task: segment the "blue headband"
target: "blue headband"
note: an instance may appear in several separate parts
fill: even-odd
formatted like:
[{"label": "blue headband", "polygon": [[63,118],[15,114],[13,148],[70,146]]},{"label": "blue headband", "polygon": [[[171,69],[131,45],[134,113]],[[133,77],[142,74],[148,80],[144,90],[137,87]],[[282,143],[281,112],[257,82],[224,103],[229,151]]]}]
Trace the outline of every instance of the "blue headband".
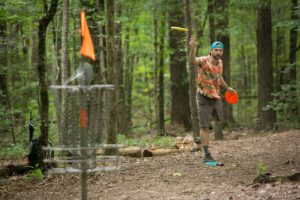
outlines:
[{"label": "blue headband", "polygon": [[224,49],[224,44],[223,46],[222,42],[218,41],[216,41],[212,43],[211,47],[212,49],[219,48]]}]

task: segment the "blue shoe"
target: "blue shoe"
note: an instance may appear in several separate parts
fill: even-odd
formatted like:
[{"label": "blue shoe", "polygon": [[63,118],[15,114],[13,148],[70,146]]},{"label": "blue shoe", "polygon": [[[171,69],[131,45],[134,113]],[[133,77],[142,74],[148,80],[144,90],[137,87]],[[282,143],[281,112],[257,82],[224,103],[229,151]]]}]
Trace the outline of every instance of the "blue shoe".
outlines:
[{"label": "blue shoe", "polygon": [[205,162],[205,165],[210,166],[218,166],[218,163],[216,161],[212,161],[210,162]]}]

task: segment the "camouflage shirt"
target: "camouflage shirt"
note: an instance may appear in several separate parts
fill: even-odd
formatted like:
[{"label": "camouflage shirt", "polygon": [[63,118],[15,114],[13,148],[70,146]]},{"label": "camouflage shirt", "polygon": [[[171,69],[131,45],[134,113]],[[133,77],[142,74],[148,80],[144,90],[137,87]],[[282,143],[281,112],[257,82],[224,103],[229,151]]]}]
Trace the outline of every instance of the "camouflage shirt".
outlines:
[{"label": "camouflage shirt", "polygon": [[198,69],[198,79],[197,77],[198,83],[198,87],[197,91],[201,94],[210,98],[221,99],[220,92],[220,83],[222,75],[223,67],[222,61],[220,58],[217,65],[213,65],[211,61],[212,59],[210,55],[207,56],[197,57],[196,59],[199,64]]}]

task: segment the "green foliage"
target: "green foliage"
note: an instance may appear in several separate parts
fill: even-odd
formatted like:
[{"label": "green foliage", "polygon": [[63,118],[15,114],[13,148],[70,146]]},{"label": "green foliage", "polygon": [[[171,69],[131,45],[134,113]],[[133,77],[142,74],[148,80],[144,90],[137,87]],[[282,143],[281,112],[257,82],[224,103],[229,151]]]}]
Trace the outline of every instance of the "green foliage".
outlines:
[{"label": "green foliage", "polygon": [[153,138],[153,142],[154,146],[163,147],[173,147],[175,146],[175,142],[172,137],[168,136],[157,136]]},{"label": "green foliage", "polygon": [[273,101],[268,104],[264,109],[267,110],[271,109],[276,111],[277,113],[277,117],[279,118],[278,123],[278,124],[282,126],[286,125],[287,127],[291,127],[291,125],[295,128],[299,128],[300,122],[298,117],[294,118],[293,116],[293,112],[296,112],[298,108],[299,102],[299,94],[298,96],[300,89],[300,81],[295,81],[297,82],[281,85],[281,89],[277,92],[273,93]]},{"label": "green foliage", "polygon": [[10,144],[6,146],[0,148],[0,157],[11,158],[20,158],[26,156],[28,152],[27,153],[27,149],[24,145],[20,144]]},{"label": "green foliage", "polygon": [[29,169],[29,174],[23,178],[25,179],[24,180],[28,182],[32,182],[36,181],[39,182],[43,180],[44,176],[41,169],[39,168],[38,163],[35,167],[30,170]]},{"label": "green foliage", "polygon": [[175,146],[175,142],[172,137],[168,136],[157,136],[150,138],[145,137],[138,139],[133,139],[129,138],[124,135],[120,134],[118,134],[117,137],[117,142],[126,146],[130,146],[149,147],[156,147],[167,148],[171,148]]},{"label": "green foliage", "polygon": [[0,0],[0,4],[2,9],[0,9],[0,20],[1,18],[11,23],[17,23],[29,21],[32,19],[32,14],[34,13],[41,12],[42,10],[41,1],[38,1],[33,4],[31,1],[15,0],[5,1],[7,0]]},{"label": "green foliage", "polygon": [[259,175],[264,175],[266,173],[267,169],[267,166],[263,163],[265,162],[260,161],[257,165],[257,171]]},{"label": "green foliage", "polygon": [[[0,114],[1,126],[0,131],[3,132],[7,130],[9,130],[9,128],[11,125],[11,121],[9,117],[7,116],[10,116],[11,112],[10,114],[10,111],[6,110],[8,109],[6,108],[2,105],[0,105]],[[0,98],[2,98],[4,97],[1,97],[1,93],[0,96]]]}]

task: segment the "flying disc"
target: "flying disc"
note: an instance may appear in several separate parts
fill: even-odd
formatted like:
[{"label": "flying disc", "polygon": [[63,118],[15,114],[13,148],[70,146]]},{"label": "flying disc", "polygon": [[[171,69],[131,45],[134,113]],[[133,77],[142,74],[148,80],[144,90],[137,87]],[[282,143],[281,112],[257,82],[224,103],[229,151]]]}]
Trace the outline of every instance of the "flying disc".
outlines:
[{"label": "flying disc", "polygon": [[172,26],[171,29],[173,30],[185,32],[188,32],[188,29],[179,27]]},{"label": "flying disc", "polygon": [[238,99],[238,94],[234,91],[227,90],[225,93],[225,99],[228,103],[233,104],[237,103]]}]

